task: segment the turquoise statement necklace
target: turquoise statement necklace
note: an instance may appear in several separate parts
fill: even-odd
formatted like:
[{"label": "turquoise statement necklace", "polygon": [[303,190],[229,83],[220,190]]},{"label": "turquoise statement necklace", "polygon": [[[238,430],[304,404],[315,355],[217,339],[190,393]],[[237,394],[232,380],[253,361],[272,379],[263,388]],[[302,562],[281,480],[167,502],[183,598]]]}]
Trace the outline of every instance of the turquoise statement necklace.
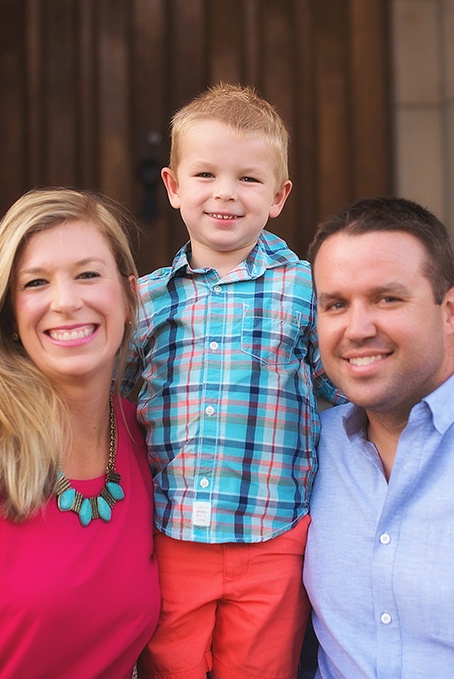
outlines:
[{"label": "turquoise statement necklace", "polygon": [[72,487],[69,481],[61,470],[58,473],[58,479],[56,491],[58,509],[63,512],[72,511],[78,514],[80,522],[85,528],[93,519],[98,518],[107,523],[111,520],[113,506],[125,497],[124,492],[120,484],[121,476],[116,472],[115,465],[117,446],[117,431],[115,413],[111,396],[110,398],[110,432],[109,455],[106,471],[106,480],[100,493],[92,497],[86,497]]}]

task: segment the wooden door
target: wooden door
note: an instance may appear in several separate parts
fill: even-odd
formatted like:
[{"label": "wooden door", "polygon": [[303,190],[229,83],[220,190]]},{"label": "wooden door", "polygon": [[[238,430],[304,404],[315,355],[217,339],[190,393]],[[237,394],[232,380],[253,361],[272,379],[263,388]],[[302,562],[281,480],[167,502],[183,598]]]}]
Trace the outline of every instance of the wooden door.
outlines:
[{"label": "wooden door", "polygon": [[176,250],[187,240],[179,215],[169,207],[158,173],[168,158],[168,123],[174,111],[208,85],[221,80],[255,85],[261,94],[277,106],[291,132],[290,172],[295,186],[282,215],[269,225],[303,257],[317,221],[357,197],[392,191],[387,57],[388,49],[388,0],[0,0],[1,15],[0,30],[0,213],[28,188],[41,185],[66,185],[99,190],[122,202],[135,216],[141,229],[133,237],[141,273],[170,262]]}]

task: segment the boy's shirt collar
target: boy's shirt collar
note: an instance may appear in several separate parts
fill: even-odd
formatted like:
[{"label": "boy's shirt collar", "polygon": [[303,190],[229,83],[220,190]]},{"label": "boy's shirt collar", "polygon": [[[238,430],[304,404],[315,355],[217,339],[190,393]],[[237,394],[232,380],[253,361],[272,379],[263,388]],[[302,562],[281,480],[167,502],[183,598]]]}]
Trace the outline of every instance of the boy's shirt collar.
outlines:
[{"label": "boy's shirt collar", "polygon": [[[246,268],[251,279],[259,278],[268,269],[280,266],[286,266],[298,262],[299,260],[298,256],[290,249],[285,241],[279,237],[265,230],[263,230],[255,246],[247,258],[240,266]],[[168,272],[168,280],[177,275],[190,274],[188,275],[199,274],[212,269],[198,269],[192,270],[190,265],[191,245],[189,240],[177,253]]]}]

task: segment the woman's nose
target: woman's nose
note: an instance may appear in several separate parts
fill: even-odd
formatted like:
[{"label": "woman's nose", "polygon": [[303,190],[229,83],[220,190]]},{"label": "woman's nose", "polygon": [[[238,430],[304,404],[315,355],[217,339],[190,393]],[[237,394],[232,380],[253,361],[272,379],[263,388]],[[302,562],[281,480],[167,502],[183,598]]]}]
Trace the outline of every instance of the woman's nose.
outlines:
[{"label": "woman's nose", "polygon": [[51,306],[52,310],[61,313],[70,313],[81,307],[82,303],[77,284],[74,281],[56,281],[52,287],[52,293]]}]

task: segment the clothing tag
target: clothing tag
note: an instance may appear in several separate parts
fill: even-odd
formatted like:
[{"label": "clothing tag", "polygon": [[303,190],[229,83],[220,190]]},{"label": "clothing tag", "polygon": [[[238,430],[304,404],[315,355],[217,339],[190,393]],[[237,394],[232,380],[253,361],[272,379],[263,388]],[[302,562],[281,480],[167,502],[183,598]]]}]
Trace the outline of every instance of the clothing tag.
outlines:
[{"label": "clothing tag", "polygon": [[195,501],[193,504],[193,511],[192,522],[194,526],[207,527],[210,525],[211,519],[211,503],[206,501]]}]

